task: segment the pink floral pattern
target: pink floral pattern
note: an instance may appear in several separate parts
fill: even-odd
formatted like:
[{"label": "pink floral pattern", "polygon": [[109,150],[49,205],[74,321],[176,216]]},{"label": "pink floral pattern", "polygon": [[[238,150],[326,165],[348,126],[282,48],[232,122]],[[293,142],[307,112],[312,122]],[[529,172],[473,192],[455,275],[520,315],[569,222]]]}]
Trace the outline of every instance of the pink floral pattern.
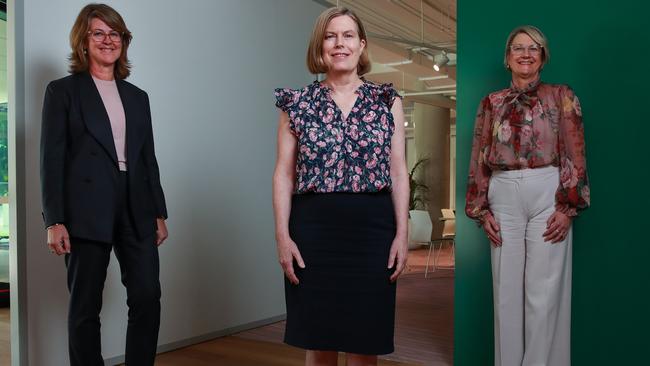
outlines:
[{"label": "pink floral pattern", "polygon": [[581,107],[578,99],[571,88],[565,85],[546,84],[538,81],[523,89],[518,89],[513,86],[490,94],[481,101],[476,119],[466,198],[466,214],[470,217],[479,220],[489,212],[487,195],[489,179],[493,170],[514,170],[550,166],[558,166],[560,170],[560,178],[556,195],[556,209],[570,216],[576,216],[578,211],[587,208],[591,202],[586,166],[584,132]]},{"label": "pink floral pattern", "polygon": [[391,188],[390,168],[391,140],[394,130],[394,123],[391,108],[395,98],[399,96],[391,84],[375,84],[364,80],[356,92],[358,97],[349,115],[344,119],[340,110],[331,97],[329,88],[317,81],[301,89],[275,89],[276,107],[288,113],[291,132],[298,138],[298,151],[296,169],[296,193],[319,192],[375,192]]}]

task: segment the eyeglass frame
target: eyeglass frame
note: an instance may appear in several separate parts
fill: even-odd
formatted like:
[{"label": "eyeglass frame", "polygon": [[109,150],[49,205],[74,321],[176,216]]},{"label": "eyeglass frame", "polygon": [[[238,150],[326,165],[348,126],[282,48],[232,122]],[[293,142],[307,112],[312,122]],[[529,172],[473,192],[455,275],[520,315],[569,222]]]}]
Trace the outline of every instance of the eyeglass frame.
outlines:
[{"label": "eyeglass frame", "polygon": [[[526,54],[526,50],[530,55],[541,55],[544,48],[543,46],[536,44],[527,46],[516,44],[511,44],[509,47],[511,53],[515,54],[522,55]],[[515,48],[520,48],[520,50],[515,50]],[[533,49],[537,49],[534,52]]]},{"label": "eyeglass frame", "polygon": [[[124,32],[120,32],[113,30],[106,32],[100,29],[96,29],[94,30],[89,30],[87,33],[95,42],[100,43],[105,41],[107,37],[108,37],[111,42],[116,43],[121,43],[123,42]],[[103,36],[101,40],[99,40],[95,39],[95,32],[99,32],[103,34]],[[119,38],[115,41],[111,36],[111,34],[117,34]]]}]

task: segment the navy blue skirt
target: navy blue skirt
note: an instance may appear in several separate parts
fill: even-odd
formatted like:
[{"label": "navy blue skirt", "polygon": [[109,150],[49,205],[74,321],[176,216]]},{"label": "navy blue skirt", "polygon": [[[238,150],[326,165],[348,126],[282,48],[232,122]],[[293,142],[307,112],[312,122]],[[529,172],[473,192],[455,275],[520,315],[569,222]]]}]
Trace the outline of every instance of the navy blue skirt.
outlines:
[{"label": "navy blue skirt", "polygon": [[372,355],[388,354],[394,351],[393,339],[394,331],[396,285],[388,280],[394,269],[387,269],[390,248],[396,233],[396,226],[393,205],[390,193],[348,193],[302,194],[293,196],[289,227],[291,238],[296,242],[307,267],[301,270],[294,262],[299,285],[292,285],[285,277],[285,290],[287,313],[285,340],[287,344],[310,350],[336,351]]}]

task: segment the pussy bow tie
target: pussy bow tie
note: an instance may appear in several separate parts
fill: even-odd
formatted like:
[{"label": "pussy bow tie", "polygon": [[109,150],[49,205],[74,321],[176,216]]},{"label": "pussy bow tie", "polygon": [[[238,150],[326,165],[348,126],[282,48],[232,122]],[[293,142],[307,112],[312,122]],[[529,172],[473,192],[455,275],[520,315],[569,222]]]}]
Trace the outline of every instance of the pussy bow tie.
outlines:
[{"label": "pussy bow tie", "polygon": [[519,104],[527,107],[531,109],[537,104],[538,100],[537,91],[537,87],[524,91],[518,90],[511,88],[509,92],[506,96],[504,100],[504,104]]}]

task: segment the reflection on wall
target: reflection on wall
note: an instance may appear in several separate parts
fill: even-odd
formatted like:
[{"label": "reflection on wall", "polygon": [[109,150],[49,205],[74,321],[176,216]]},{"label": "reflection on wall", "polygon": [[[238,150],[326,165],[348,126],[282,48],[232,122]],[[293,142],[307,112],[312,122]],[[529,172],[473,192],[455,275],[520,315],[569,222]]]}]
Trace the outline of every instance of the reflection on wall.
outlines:
[{"label": "reflection on wall", "polygon": [[436,224],[438,219],[441,215],[441,209],[449,207],[450,161],[449,154],[450,109],[419,103],[414,103],[413,117],[416,160],[427,158],[428,162],[423,169],[419,171],[420,177],[429,188],[428,205],[428,210],[434,223],[433,237],[440,237],[442,226]]}]

